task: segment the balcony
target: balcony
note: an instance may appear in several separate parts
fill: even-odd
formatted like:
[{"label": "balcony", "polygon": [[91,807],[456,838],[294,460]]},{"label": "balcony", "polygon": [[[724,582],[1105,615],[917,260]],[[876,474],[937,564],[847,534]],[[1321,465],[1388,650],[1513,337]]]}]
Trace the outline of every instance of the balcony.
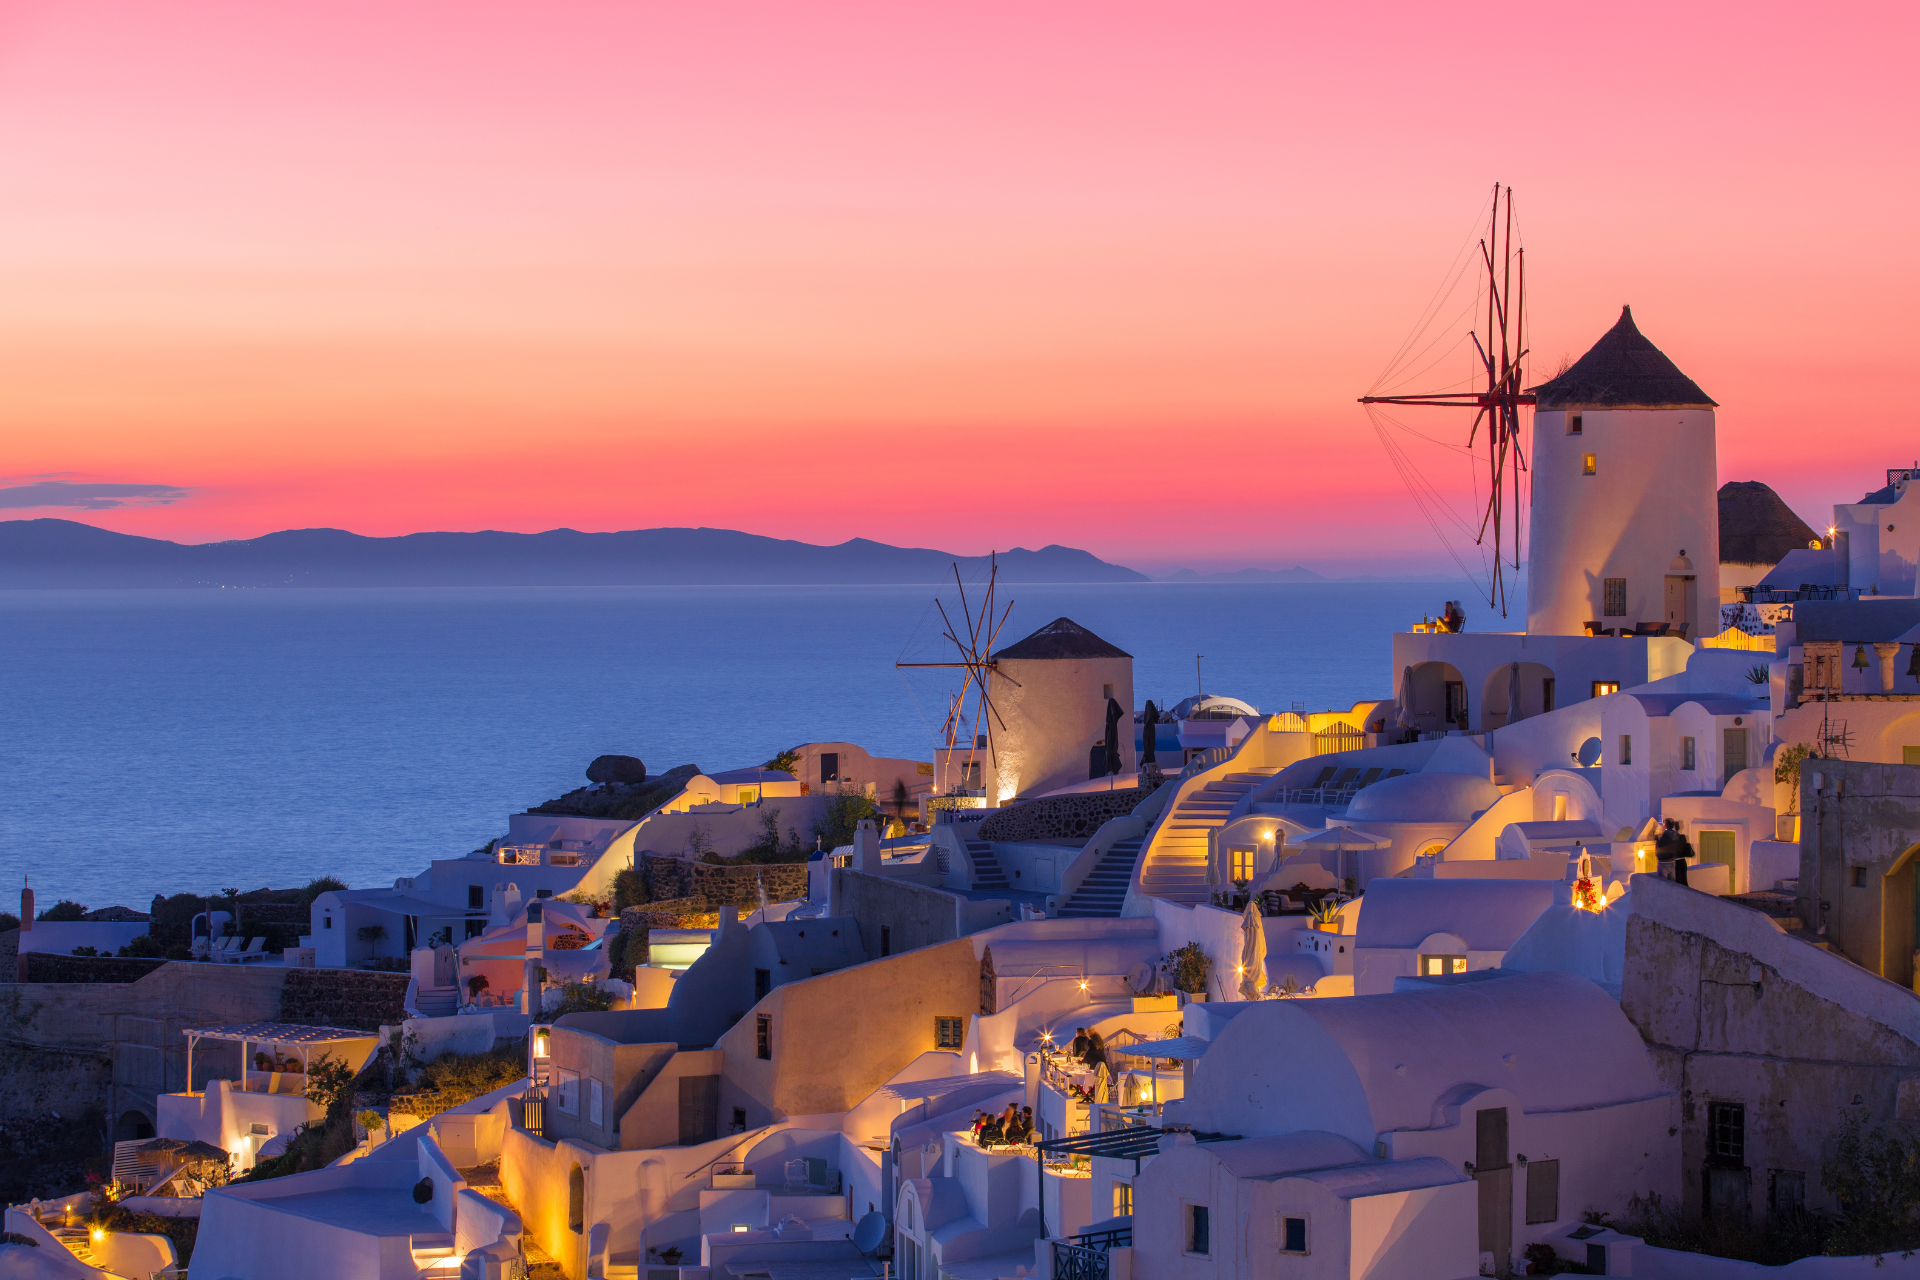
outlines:
[{"label": "balcony", "polygon": [[1051,1241],[1054,1280],[1109,1280],[1110,1249],[1131,1247],[1131,1226],[1124,1228],[1057,1238]]}]

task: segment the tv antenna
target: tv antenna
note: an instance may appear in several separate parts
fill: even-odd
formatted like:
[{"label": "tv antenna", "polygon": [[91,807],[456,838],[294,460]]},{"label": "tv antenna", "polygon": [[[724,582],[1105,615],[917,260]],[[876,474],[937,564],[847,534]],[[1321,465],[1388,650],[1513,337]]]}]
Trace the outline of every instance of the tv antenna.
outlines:
[{"label": "tv antenna", "polygon": [[953,567],[964,626],[956,626],[938,598],[934,602],[946,627],[942,635],[956,647],[957,662],[896,662],[896,668],[934,668],[957,669],[963,672],[960,690],[949,693],[948,710],[942,732],[949,761],[953,761],[957,738],[964,727],[967,745],[959,787],[967,787],[979,770],[979,753],[983,751],[990,766],[995,762],[994,726],[1006,727],[993,703],[989,679],[994,676],[1020,687],[1018,682],[998,671],[992,650],[1014,603],[997,604],[997,553],[990,555],[988,581],[977,613],[971,605],[956,562]]},{"label": "tv antenna", "polygon": [[[1469,456],[1485,423],[1486,471],[1491,489],[1473,541],[1484,547],[1491,533],[1491,577],[1486,589],[1489,604],[1507,615],[1503,559],[1511,523],[1511,568],[1520,568],[1521,517],[1520,473],[1527,469],[1521,442],[1520,407],[1534,405],[1535,397],[1524,390],[1523,364],[1526,357],[1524,248],[1515,249],[1512,189],[1495,184],[1486,234],[1479,241],[1478,261],[1484,272],[1485,315],[1474,314],[1470,337],[1474,352],[1474,387],[1466,391],[1361,396],[1362,405],[1407,405],[1476,409],[1466,448]],[[1444,285],[1420,326],[1396,355],[1381,383],[1432,348],[1420,341],[1451,288]],[[1429,501],[1438,494],[1422,495],[1417,485],[1424,485],[1389,442],[1388,447],[1424,514],[1433,522]],[[1505,492],[1510,483],[1513,512],[1508,522]],[[1471,311],[1478,312],[1478,295]]]}]

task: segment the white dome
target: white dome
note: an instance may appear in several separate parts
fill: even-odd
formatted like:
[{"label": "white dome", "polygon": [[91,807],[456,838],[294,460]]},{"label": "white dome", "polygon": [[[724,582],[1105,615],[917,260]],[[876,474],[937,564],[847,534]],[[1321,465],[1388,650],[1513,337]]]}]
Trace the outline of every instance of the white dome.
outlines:
[{"label": "white dome", "polygon": [[1357,825],[1373,822],[1410,822],[1465,823],[1500,799],[1500,792],[1485,778],[1470,774],[1443,772],[1420,772],[1382,780],[1362,789],[1351,803],[1346,816]]}]

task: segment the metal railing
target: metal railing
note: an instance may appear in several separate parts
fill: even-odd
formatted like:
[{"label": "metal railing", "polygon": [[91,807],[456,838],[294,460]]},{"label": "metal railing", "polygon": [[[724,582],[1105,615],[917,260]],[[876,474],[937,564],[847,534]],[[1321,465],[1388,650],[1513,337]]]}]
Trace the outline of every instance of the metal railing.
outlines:
[{"label": "metal railing", "polygon": [[1109,1273],[1109,1250],[1115,1247],[1131,1247],[1131,1227],[1059,1238],[1051,1242],[1054,1280],[1107,1280]]}]

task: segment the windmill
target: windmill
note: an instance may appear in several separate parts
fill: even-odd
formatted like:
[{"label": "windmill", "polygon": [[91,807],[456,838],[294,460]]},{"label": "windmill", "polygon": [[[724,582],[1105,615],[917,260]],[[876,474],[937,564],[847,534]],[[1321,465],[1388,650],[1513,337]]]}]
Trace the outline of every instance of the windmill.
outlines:
[{"label": "windmill", "polygon": [[[1506,487],[1511,484],[1511,568],[1520,568],[1520,473],[1526,469],[1521,442],[1520,407],[1533,405],[1535,397],[1524,391],[1525,251],[1514,247],[1513,191],[1495,184],[1486,234],[1479,241],[1477,258],[1484,271],[1485,316],[1478,315],[1478,295],[1472,310],[1473,389],[1460,391],[1405,394],[1370,394],[1359,399],[1366,406],[1393,404],[1476,409],[1466,446],[1469,457],[1484,424],[1489,495],[1477,530],[1471,530],[1476,544],[1485,547],[1491,533],[1492,564],[1487,594],[1490,605],[1507,614],[1503,559],[1508,539]],[[1431,506],[1438,493],[1408,469],[1410,465],[1381,429],[1380,435],[1418,504],[1439,533]],[[1401,349],[1381,381],[1428,353],[1432,344],[1421,345],[1426,329],[1451,286],[1443,286],[1424,322]]]},{"label": "windmill", "polygon": [[[964,729],[966,745],[961,764],[961,780],[953,789],[980,788],[982,774],[990,772],[995,759],[994,726],[1005,727],[993,705],[990,679],[994,677],[1018,684],[997,671],[992,649],[1012,609],[1012,600],[1000,607],[997,602],[997,555],[990,557],[988,580],[977,613],[970,602],[956,562],[953,567],[964,626],[956,626],[938,598],[934,601],[945,628],[942,634],[956,648],[957,662],[896,662],[896,668],[927,668],[956,669],[963,672],[960,690],[949,692],[947,713],[942,731],[948,761],[955,760],[956,742]],[[982,753],[988,769],[982,769]]]}]

